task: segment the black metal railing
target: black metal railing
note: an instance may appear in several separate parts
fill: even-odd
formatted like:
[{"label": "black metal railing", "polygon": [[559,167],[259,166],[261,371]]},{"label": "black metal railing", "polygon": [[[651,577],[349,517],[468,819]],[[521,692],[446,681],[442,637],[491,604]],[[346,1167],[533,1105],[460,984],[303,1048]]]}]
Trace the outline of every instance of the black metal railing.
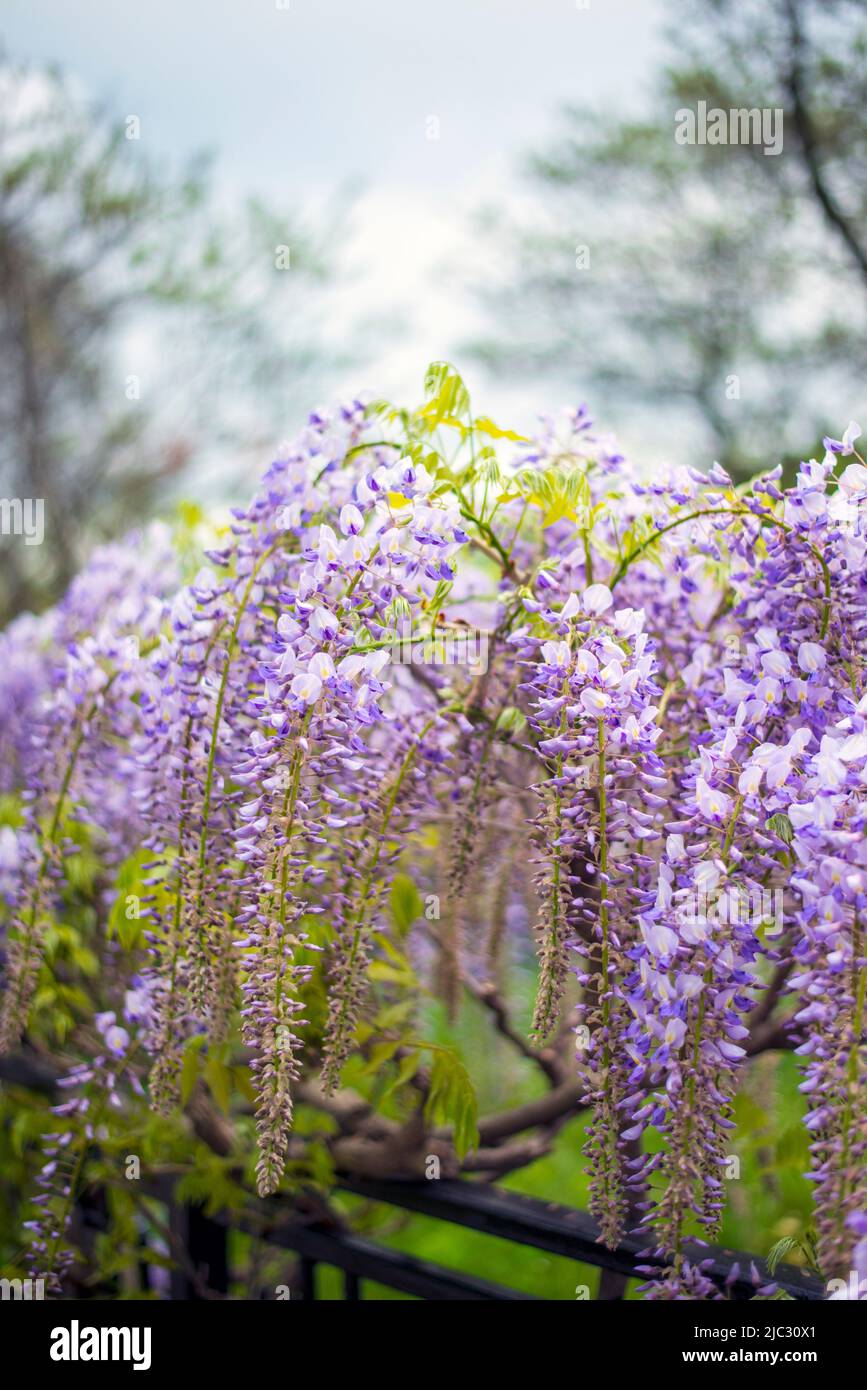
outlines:
[{"label": "black metal railing", "polygon": [[[185,1300],[226,1297],[231,1279],[228,1238],[230,1226],[298,1256],[298,1292],[303,1300],[317,1299],[319,1266],[329,1266],[343,1272],[343,1295],[348,1301],[362,1299],[366,1280],[424,1300],[533,1301],[535,1295],[494,1283],[473,1274],[446,1268],[359,1236],[320,1200],[294,1202],[288,1197],[271,1198],[246,1214],[209,1218],[200,1207],[176,1202],[170,1182],[144,1183],[165,1207],[167,1226],[176,1259],[170,1287],[171,1299]],[[368,1200],[449,1223],[600,1269],[598,1299],[622,1299],[630,1279],[647,1278],[640,1267],[654,1264],[643,1252],[643,1239],[628,1236],[612,1251],[599,1244],[596,1222],[583,1211],[506,1191],[496,1186],[472,1180],[377,1180],[339,1176],[338,1187]],[[685,1251],[696,1260],[710,1261],[708,1274],[735,1299],[747,1299],[755,1293],[750,1267],[757,1269],[761,1283],[775,1283],[783,1293],[798,1301],[823,1299],[823,1283],[794,1266],[780,1265],[772,1276],[763,1259],[729,1249],[695,1245]],[[0,1058],[0,1080],[51,1094],[55,1090],[56,1074],[30,1058]],[[109,1222],[103,1193],[91,1187],[82,1193],[77,1208],[83,1226],[103,1230]],[[735,1263],[740,1273],[729,1281]]]},{"label": "black metal railing", "polygon": [[[609,1300],[623,1297],[630,1279],[646,1280],[641,1268],[654,1264],[643,1252],[647,1242],[631,1236],[611,1251],[598,1243],[599,1227],[586,1212],[503,1190],[487,1183],[457,1180],[408,1181],[359,1179],[347,1176],[339,1179],[341,1189],[375,1202],[418,1214],[601,1269],[598,1298]],[[341,1226],[330,1213],[313,1217],[298,1214],[285,1199],[272,1200],[267,1209],[282,1213],[265,1227],[241,1225],[271,1245],[294,1252],[299,1259],[298,1292],[302,1300],[317,1299],[319,1266],[330,1266],[343,1272],[343,1298],[354,1301],[362,1298],[366,1280],[424,1300],[501,1301],[535,1301],[535,1295],[497,1284],[476,1275],[449,1269],[366,1239]],[[708,1275],[720,1288],[727,1284],[731,1298],[748,1299],[756,1292],[750,1269],[755,1267],[762,1283],[772,1283],[794,1300],[820,1300],[824,1295],[820,1281],[795,1267],[781,1264],[773,1276],[762,1259],[733,1250],[696,1244],[685,1253],[709,1263]],[[201,1220],[186,1232],[190,1265],[198,1269],[212,1291],[225,1291],[225,1257],[218,1257],[222,1289],[216,1289],[214,1256],[215,1224]],[[201,1280],[177,1291],[175,1297],[200,1298]],[[732,1282],[729,1277],[736,1263],[740,1270]]]}]

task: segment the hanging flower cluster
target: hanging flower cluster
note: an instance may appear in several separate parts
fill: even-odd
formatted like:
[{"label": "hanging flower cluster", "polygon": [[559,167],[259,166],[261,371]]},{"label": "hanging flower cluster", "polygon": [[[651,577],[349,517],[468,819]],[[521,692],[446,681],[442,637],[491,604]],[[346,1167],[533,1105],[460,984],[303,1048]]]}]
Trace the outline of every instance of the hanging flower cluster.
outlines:
[{"label": "hanging flower cluster", "polygon": [[594,1110],[587,1147],[594,1214],[599,1217],[604,1238],[616,1245],[629,1210],[630,1193],[642,1188],[641,1164],[630,1164],[629,1144],[636,1136],[636,1115],[641,1093],[634,1088],[636,1064],[641,1075],[640,1029],[626,985],[632,970],[628,953],[634,944],[636,854],[649,866],[646,850],[659,833],[653,824],[666,778],[655,748],[662,732],[656,719],[661,691],[655,682],[656,662],[644,627],[644,614],[631,608],[613,609],[612,591],[603,583],[592,583],[579,596],[573,591],[559,610],[542,610],[545,622],[558,629],[558,639],[543,641],[533,667],[530,725],[539,735],[537,747],[548,775],[536,788],[544,807],[535,822],[539,847],[541,912],[539,934],[541,977],[533,1029],[546,1037],[558,1021],[565,982],[575,948],[586,952],[588,967],[579,974],[584,993],[578,1008],[578,1058]]},{"label": "hanging flower cluster", "polygon": [[[529,1048],[547,1058],[565,1037],[589,1117],[584,1155],[601,1239],[613,1246],[632,1230],[646,1237],[650,1297],[720,1297],[690,1242],[719,1232],[735,1096],[751,1055],[770,1046],[795,1048],[802,1064],[819,1259],[828,1277],[849,1272],[867,1211],[867,748],[865,503],[867,478],[853,425],[785,486],[778,467],[749,485],[679,467],[648,478],[594,431],[585,408],[546,421],[533,442],[473,416],[460,377],[437,363],[417,412],[360,402],[316,415],[270,466],[252,502],[215,535],[203,568],[187,574],[162,529],[98,553],[55,611],[18,620],[0,639],[3,788],[21,807],[0,830],[0,894],[7,910],[0,1044],[7,1052],[44,1025],[36,1000],[53,967],[48,943],[65,910],[74,860],[86,843],[121,904],[134,865],[139,938],[109,943],[110,989],[126,1003],[98,1012],[99,1047],[69,1072],[77,1094],[57,1112],[69,1124],[53,1141],[31,1232],[35,1263],[62,1279],[69,1179],[50,1195],[66,1147],[92,1143],[91,1094],[118,1097],[118,1074],[138,1086],[139,1063],[126,1065],[131,1028],[148,1102],[164,1116],[184,1106],[190,1058],[230,1056],[247,1074],[256,1123],[258,1193],[275,1192],[286,1168],[299,1083],[333,1094],[358,1056],[398,1060],[407,1084],[418,1070],[419,982],[456,1013],[463,988],[483,988],[494,935],[528,933],[539,957]],[[396,938],[391,906],[414,870],[437,909],[409,914],[410,942]],[[494,865],[497,902],[479,899],[480,866]]]}]

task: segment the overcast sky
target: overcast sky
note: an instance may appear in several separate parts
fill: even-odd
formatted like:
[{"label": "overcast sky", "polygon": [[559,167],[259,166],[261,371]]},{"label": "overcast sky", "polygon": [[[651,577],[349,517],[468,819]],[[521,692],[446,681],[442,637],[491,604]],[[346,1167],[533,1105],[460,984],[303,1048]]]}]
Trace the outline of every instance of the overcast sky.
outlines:
[{"label": "overcast sky", "polygon": [[338,186],[358,181],[364,190],[347,233],[346,257],[359,273],[343,304],[346,315],[389,306],[413,310],[414,330],[401,345],[388,344],[364,370],[365,380],[326,382],[328,394],[361,386],[415,400],[426,361],[449,354],[473,321],[470,297],[443,274],[443,267],[468,252],[470,214],[481,201],[513,198],[520,158],[555,129],[557,108],[572,100],[631,110],[640,103],[659,58],[662,0],[544,0],[287,0],[196,0],[5,0],[2,33],[10,57],[63,65],[116,116],[138,115],[144,144],[160,159],[179,160],[205,148],[214,152],[224,197],[257,192],[288,206],[314,204]]}]

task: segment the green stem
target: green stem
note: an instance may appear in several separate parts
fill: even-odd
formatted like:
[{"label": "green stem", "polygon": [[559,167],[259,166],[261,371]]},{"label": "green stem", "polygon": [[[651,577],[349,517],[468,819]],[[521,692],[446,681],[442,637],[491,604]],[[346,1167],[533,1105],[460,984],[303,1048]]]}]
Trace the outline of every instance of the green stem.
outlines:
[{"label": "green stem", "polygon": [[12,998],[5,1007],[4,1014],[7,1020],[14,1020],[23,1001],[22,992],[27,976],[33,950],[36,920],[41,905],[46,873],[52,848],[61,822],[63,810],[84,738],[86,726],[98,711],[98,700],[106,694],[118,673],[114,672],[109,679],[80,722],[70,748],[70,753],[59,790],[53,815],[47,834],[42,841],[42,851],[25,931],[24,948]]},{"label": "green stem", "polygon": [[[343,464],[356,454],[370,449],[381,448],[392,448],[400,452],[402,446],[392,441],[384,440],[377,440],[373,441],[366,441],[354,446],[347,451],[343,458]],[[314,479],[314,486],[318,483],[331,466],[330,462],[317,473]]]},{"label": "green stem", "polygon": [[530,504],[529,497],[525,501],[519,517],[511,540],[509,544],[507,553],[510,560],[528,509]]},{"label": "green stem", "polygon": [[[606,770],[606,754],[603,719],[599,717],[597,733],[599,798],[600,830],[599,861],[600,876],[607,876],[608,862],[607,811],[607,792],[605,784]],[[602,932],[601,978],[603,998],[602,1003],[602,1016],[603,1028],[607,1029],[610,1013],[610,1002],[608,998],[609,940],[609,918],[608,909],[603,900],[607,891],[606,884],[600,880],[600,925]],[[606,1035],[604,1054],[604,1064],[606,1071],[610,1063],[610,1046]]]},{"label": "green stem", "polygon": [[[561,852],[559,843],[553,846],[553,859],[551,877],[550,921],[548,931],[548,947],[550,964],[546,973],[543,954],[543,978],[544,996],[536,1006],[533,1031],[540,1042],[547,1036],[553,1025],[553,1019],[559,948],[559,923],[561,892]],[[559,842],[562,831],[562,796],[559,784],[562,777],[563,763],[563,753],[558,753],[556,757],[555,777],[557,784],[554,799],[554,822],[552,839]],[[559,732],[561,737],[566,732],[567,724],[566,706],[565,702],[560,719]],[[568,676],[563,683],[561,693],[565,701],[569,691]]]},{"label": "green stem", "polygon": [[841,1192],[840,1215],[841,1220],[846,1217],[845,1202],[847,1194],[847,1175],[851,1146],[850,1129],[857,1096],[864,1012],[867,1001],[867,967],[858,964],[863,947],[860,919],[856,911],[853,928],[853,981],[855,1001],[852,1026],[853,1034],[847,1070],[846,1099],[842,1121],[842,1133],[843,1143],[840,1165]]},{"label": "green stem", "polygon": [[592,551],[590,541],[590,535],[588,530],[584,529],[582,533],[585,558],[585,568],[586,582],[588,586],[592,584],[594,571]]},{"label": "green stem", "polygon": [[[688,513],[659,528],[626,557],[621,562],[608,584],[612,591],[623,577],[633,562],[637,559],[664,534],[692,520],[721,515],[741,516],[774,526],[789,535],[795,529],[769,514],[758,515],[743,507],[726,507],[698,510]],[[832,588],[830,570],[820,551],[812,543],[807,542],[808,547],[822,570],[825,598],[820,633],[821,637],[825,637],[829,625]]]}]

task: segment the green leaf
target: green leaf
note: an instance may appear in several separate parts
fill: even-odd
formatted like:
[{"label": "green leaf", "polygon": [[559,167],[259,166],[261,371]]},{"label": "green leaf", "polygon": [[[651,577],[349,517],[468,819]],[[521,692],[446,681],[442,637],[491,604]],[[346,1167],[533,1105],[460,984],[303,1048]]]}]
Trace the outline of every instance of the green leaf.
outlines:
[{"label": "green leaf", "polygon": [[478,1110],[476,1095],[468,1071],[457,1054],[452,1049],[426,1044],[420,1044],[433,1052],[429,1095],[425,1107],[425,1118],[432,1124],[451,1124],[453,1128],[453,1140],[457,1156],[462,1160],[471,1149],[477,1147],[479,1140],[477,1124]]},{"label": "green leaf", "polygon": [[765,821],[765,829],[779,838],[789,847],[792,843],[794,836],[794,828],[790,819],[785,813],[777,812]]},{"label": "green leaf", "polygon": [[396,596],[387,607],[385,611],[386,625],[390,628],[396,626],[399,621],[409,618],[411,614],[411,608],[409,602],[402,596]]},{"label": "green leaf", "polygon": [[405,1054],[401,1059],[398,1065],[396,1077],[383,1094],[383,1100],[410,1082],[415,1075],[421,1062],[421,1054],[415,1050]]},{"label": "green leaf", "polygon": [[236,1065],[231,1068],[232,1085],[248,1102],[253,1103],[256,1099],[256,1092],[251,1080],[249,1067],[245,1065]]},{"label": "green leaf", "polygon": [[404,873],[398,873],[393,880],[390,895],[390,909],[395,926],[400,936],[404,936],[415,921],[423,915],[423,902],[413,879]]},{"label": "green leaf", "polygon": [[386,961],[380,960],[375,960],[370,963],[367,972],[368,978],[372,981],[397,985],[402,988],[415,988],[418,982],[408,963],[401,965],[393,965]]},{"label": "green leaf", "polygon": [[371,1050],[370,1056],[358,1074],[363,1077],[376,1075],[392,1058],[401,1045],[400,1039],[392,1039],[378,1042]]},{"label": "green leaf", "polygon": [[787,1254],[794,1249],[800,1249],[800,1242],[792,1237],[784,1237],[771,1248],[767,1258],[767,1265],[772,1276],[776,1271],[777,1267]]},{"label": "green leaf", "polygon": [[23,815],[18,797],[8,793],[3,793],[0,797],[0,826],[9,825],[16,828],[23,823]]},{"label": "green leaf", "polygon": [[511,430],[501,428],[487,417],[481,417],[475,421],[475,429],[496,439],[505,439],[516,442],[529,442],[527,438]]},{"label": "green leaf", "polygon": [[210,1090],[218,1106],[225,1115],[229,1112],[232,1090],[232,1069],[217,1057],[211,1055],[204,1066],[204,1075]]},{"label": "green leaf", "polygon": [[425,376],[424,386],[427,403],[418,413],[419,417],[431,431],[441,424],[447,424],[461,428],[461,417],[468,415],[470,402],[468,393],[462,379],[452,365],[446,362],[430,363]]},{"label": "green leaf", "polygon": [[72,947],[71,955],[75,966],[85,975],[94,979],[100,972],[100,963],[96,955],[89,948],[79,945]]},{"label": "green leaf", "polygon": [[375,1018],[375,1025],[376,1031],[383,1033],[394,1029],[405,1023],[415,1010],[416,1001],[412,996],[401,1000],[378,1011]]},{"label": "green leaf", "polygon": [[182,1104],[184,1105],[188,1102],[201,1071],[201,1049],[205,1039],[201,1036],[192,1038],[185,1050],[181,1069],[180,1088]]},{"label": "green leaf", "polygon": [[527,726],[526,716],[517,708],[513,706],[506,706],[499,714],[496,726],[497,730],[505,736],[510,738],[521,734]]},{"label": "green leaf", "polygon": [[782,1131],[777,1138],[775,1146],[775,1158],[777,1166],[801,1170],[809,1163],[809,1137],[802,1123],[798,1122],[790,1125]]},{"label": "green leaf", "polygon": [[37,991],[33,1000],[33,1009],[34,1013],[39,1013],[49,1008],[54,1005],[58,997],[56,988],[52,985],[43,985]]},{"label": "green leaf", "polygon": [[123,862],[119,868],[115,882],[116,895],[111,907],[107,927],[108,938],[116,937],[124,950],[133,950],[142,944],[142,921],[138,913],[145,890],[142,884],[143,866],[149,857],[145,852],[140,850]]}]

